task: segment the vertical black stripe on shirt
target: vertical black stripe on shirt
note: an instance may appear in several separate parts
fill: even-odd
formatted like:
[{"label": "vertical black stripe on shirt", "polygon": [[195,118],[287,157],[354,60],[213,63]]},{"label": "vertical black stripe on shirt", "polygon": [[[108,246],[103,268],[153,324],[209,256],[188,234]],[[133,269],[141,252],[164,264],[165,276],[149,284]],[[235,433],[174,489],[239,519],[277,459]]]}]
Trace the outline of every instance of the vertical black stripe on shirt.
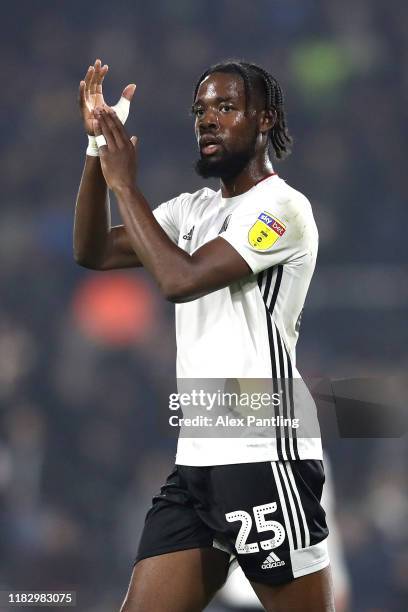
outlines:
[{"label": "vertical black stripe on shirt", "polygon": [[[284,420],[289,418],[288,402],[285,391],[286,389],[286,379],[284,363],[283,349],[283,345],[278,328],[274,323],[276,333],[278,349],[278,353],[280,366],[280,386],[284,388],[284,392],[281,394],[282,412]],[[284,436],[286,451],[288,456],[290,456],[290,450],[289,439],[291,436],[291,428],[289,428],[289,425],[284,425]]]},{"label": "vertical black stripe on shirt", "polygon": [[274,393],[278,393],[280,400],[275,413],[280,415],[280,419],[281,423],[277,425],[281,442],[281,454],[280,458],[283,460],[287,460],[286,445],[286,438],[283,424],[281,424],[283,419],[285,418],[284,409],[282,401],[282,376],[284,376],[284,372],[282,373],[283,364],[280,358],[278,341],[275,324],[272,316],[268,310],[268,315],[270,318],[272,326],[272,333],[276,366],[276,377],[273,382],[274,384],[273,389]]},{"label": "vertical black stripe on shirt", "polygon": [[[295,411],[293,391],[293,375],[291,361],[287,348],[280,335],[279,331],[275,325],[277,334],[279,338],[282,347],[284,348],[287,361],[287,378],[285,375],[285,392],[288,387],[288,394],[285,393],[285,404],[290,407],[287,411],[288,416],[292,419],[292,423],[295,416]],[[291,459],[299,459],[298,449],[297,442],[297,430],[291,427],[290,430],[291,435],[293,444],[293,452],[290,446],[291,454]]]},{"label": "vertical black stripe on shirt", "polygon": [[269,312],[272,314],[275,306],[276,301],[280,287],[283,273],[283,265],[278,265],[277,270],[276,282],[275,283],[274,289],[270,303],[268,307]]},{"label": "vertical black stripe on shirt", "polygon": [[[267,326],[270,352],[271,364],[272,376],[273,392],[275,391],[275,387],[277,378],[277,372],[273,338],[272,323],[271,317],[265,303],[265,310]],[[276,434],[277,453],[279,458],[283,458],[282,451],[282,443],[280,435],[280,430],[276,426],[275,430]],[[276,419],[279,415],[279,404],[274,406],[275,414]]]},{"label": "vertical black stripe on shirt", "polygon": [[[291,418],[295,418],[295,407],[294,403],[293,382],[293,374],[291,361],[290,356],[285,346],[287,357],[288,364],[289,394],[289,398]],[[296,430],[293,430],[294,435],[293,436],[293,449],[296,461],[300,459],[298,449],[297,438],[297,434]]]},{"label": "vertical black stripe on shirt", "polygon": [[273,267],[272,267],[266,270],[266,280],[265,287],[263,295],[263,299],[266,304],[269,296],[269,295],[271,284],[273,271]]},{"label": "vertical black stripe on shirt", "polygon": [[[274,270],[273,266],[261,272],[258,276],[258,284],[265,307],[265,312],[267,325],[272,374],[273,392],[277,391],[276,390],[278,376],[277,375],[277,357],[274,344],[273,331],[273,322],[271,314],[270,305],[268,308],[269,295],[271,292],[271,288]],[[282,274],[283,266],[278,266],[276,277],[270,304],[274,304],[279,290]],[[282,438],[280,434],[280,428],[276,427],[277,453],[279,459],[285,460],[286,458],[282,451]],[[280,415],[279,406],[275,406],[275,416],[276,418]],[[264,291],[262,291],[262,286],[266,275]]]}]

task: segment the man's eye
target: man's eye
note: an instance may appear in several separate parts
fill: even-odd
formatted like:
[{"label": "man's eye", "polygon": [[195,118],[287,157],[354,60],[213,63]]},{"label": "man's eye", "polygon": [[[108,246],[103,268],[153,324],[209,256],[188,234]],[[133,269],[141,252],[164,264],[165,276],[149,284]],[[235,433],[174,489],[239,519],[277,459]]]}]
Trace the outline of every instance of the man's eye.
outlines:
[{"label": "man's eye", "polygon": [[199,108],[195,108],[194,110],[193,108],[193,114],[197,117],[201,117],[204,113],[203,109]]},{"label": "man's eye", "polygon": [[227,112],[227,113],[232,110],[232,106],[231,105],[223,104],[220,108],[224,113]]}]

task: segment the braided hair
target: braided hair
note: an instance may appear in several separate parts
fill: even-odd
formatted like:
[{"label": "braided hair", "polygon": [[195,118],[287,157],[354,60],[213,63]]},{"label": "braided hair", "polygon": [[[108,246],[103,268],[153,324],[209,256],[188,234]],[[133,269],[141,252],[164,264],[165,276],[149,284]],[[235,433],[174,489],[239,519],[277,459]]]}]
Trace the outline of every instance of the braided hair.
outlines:
[{"label": "braided hair", "polygon": [[272,147],[276,158],[281,159],[290,154],[293,140],[288,131],[284,107],[284,99],[282,90],[276,78],[259,66],[255,64],[232,60],[229,60],[225,62],[216,64],[212,66],[203,73],[198,80],[194,91],[193,102],[196,98],[197,94],[200,85],[206,77],[215,72],[239,74],[243,80],[245,90],[246,104],[246,113],[255,93],[264,97],[265,103],[265,109],[276,113],[276,120],[274,125],[269,132],[269,147]]}]

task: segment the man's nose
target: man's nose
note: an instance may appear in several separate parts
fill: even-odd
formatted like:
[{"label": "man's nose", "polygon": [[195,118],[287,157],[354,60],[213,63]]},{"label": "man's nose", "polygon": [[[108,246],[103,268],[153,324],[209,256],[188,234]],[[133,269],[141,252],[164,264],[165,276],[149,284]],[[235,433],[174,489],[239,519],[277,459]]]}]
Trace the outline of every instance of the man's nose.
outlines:
[{"label": "man's nose", "polygon": [[200,128],[205,129],[213,128],[218,129],[219,125],[218,115],[215,110],[211,109],[207,109],[201,117],[199,123]]}]

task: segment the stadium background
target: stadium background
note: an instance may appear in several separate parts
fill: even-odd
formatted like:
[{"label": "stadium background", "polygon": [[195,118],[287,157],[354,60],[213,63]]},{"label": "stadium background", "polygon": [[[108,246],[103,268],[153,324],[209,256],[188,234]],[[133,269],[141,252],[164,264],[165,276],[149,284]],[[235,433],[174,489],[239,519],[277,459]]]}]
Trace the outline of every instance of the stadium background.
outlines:
[{"label": "stadium background", "polygon": [[[280,79],[286,92],[289,125],[296,141],[292,157],[276,167],[280,175],[311,198],[320,232],[320,255],[303,318],[297,361],[301,372],[315,377],[382,376],[406,372],[408,363],[406,209],[406,97],[408,86],[406,29],[408,4],[401,1],[278,0],[200,2],[163,0],[86,3],[43,1],[39,3],[23,1],[9,5],[2,15],[3,34],[1,41],[2,95],[0,273],[2,289],[0,307],[0,589],[77,589],[80,612],[106,612],[117,609],[127,586],[132,559],[149,499],[171,466],[176,442],[157,428],[158,411],[166,411],[165,389],[174,378],[173,306],[164,302],[144,272],[96,273],[79,268],[72,259],[73,208],[86,146],[76,102],[78,82],[96,56],[111,67],[104,86],[107,103],[115,103],[123,86],[134,81],[138,87],[128,122],[129,131],[140,136],[140,183],[152,207],[184,191],[194,191],[203,183],[191,168],[197,155],[189,112],[192,90],[199,73],[217,60],[235,56],[259,63]],[[351,579],[352,612],[397,612],[406,610],[408,563],[407,542],[406,439],[344,440],[330,426],[324,442],[331,458],[337,494],[336,510]]]}]

